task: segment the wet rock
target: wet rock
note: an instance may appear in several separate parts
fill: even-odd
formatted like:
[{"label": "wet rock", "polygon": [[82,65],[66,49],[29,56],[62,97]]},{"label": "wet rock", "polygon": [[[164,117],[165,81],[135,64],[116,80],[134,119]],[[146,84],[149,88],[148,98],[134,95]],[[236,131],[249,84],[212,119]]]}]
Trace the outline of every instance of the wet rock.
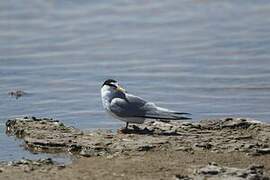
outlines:
[{"label": "wet rock", "polygon": [[54,164],[53,160],[50,158],[46,158],[44,159],[40,159],[37,161],[35,161],[34,165],[35,163],[39,165],[43,164],[50,165]]},{"label": "wet rock", "polygon": [[4,169],[9,167],[9,169],[12,168],[17,168],[21,169],[25,172],[30,172],[36,169],[38,169],[42,167],[48,167],[54,165],[54,163],[51,158],[47,158],[45,159],[32,160],[28,159],[23,159],[16,161],[12,161],[5,163],[1,165]]},{"label": "wet rock", "polygon": [[134,153],[142,151],[161,150],[202,151],[200,150],[219,152],[231,152],[238,151],[245,152],[250,154],[255,153],[262,155],[269,154],[270,138],[270,125],[251,120],[236,118],[232,118],[216,120],[206,120],[194,123],[192,122],[173,121],[169,122],[151,121],[138,125],[130,125],[127,130],[116,133],[109,131],[99,130],[91,132],[83,132],[75,128],[66,126],[57,120],[49,118],[26,117],[13,119],[6,121],[6,128],[7,134],[16,136],[24,140],[24,146],[29,150],[33,152],[70,152],[74,154],[78,154],[84,156],[109,156],[118,153]]},{"label": "wet rock", "polygon": [[26,173],[28,173],[35,170],[39,169],[52,167],[55,165],[56,165],[51,158],[47,158],[43,159],[33,160],[27,159],[23,159],[15,161],[3,162],[0,165],[0,171],[1,169],[3,173],[4,170],[10,171],[12,169],[19,169]]},{"label": "wet rock", "polygon": [[50,158],[46,158],[44,159],[33,160],[27,159],[23,159],[16,161],[12,161],[8,162],[8,165],[11,166],[29,165],[34,165],[38,166],[45,165],[53,165],[54,163],[52,159]]}]

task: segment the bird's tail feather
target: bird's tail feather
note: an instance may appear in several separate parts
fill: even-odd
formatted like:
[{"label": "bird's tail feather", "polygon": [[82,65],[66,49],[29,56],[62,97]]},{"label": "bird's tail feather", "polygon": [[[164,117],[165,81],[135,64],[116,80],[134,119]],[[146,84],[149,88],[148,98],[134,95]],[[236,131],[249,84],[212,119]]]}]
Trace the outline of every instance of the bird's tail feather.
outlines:
[{"label": "bird's tail feather", "polygon": [[193,115],[191,113],[181,112],[173,112],[174,114],[183,115]]},{"label": "bird's tail feather", "polygon": [[189,117],[185,117],[192,114],[188,113],[182,112],[176,112],[167,110],[167,109],[160,108],[154,111],[150,112],[149,112],[146,114],[140,117],[145,118],[153,119],[170,120],[187,120],[192,118]]},{"label": "bird's tail feather", "polygon": [[137,117],[149,119],[153,119],[168,120],[190,120],[191,118],[183,116],[176,116],[166,117],[162,116],[148,115],[144,115],[142,116],[135,116]]}]

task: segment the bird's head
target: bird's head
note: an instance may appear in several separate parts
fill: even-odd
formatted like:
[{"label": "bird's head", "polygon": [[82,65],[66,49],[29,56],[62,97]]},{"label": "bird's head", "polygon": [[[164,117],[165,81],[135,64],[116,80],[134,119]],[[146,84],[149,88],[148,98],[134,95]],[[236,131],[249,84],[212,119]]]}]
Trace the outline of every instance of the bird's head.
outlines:
[{"label": "bird's head", "polygon": [[102,89],[105,89],[112,92],[120,92],[124,93],[127,91],[119,85],[117,81],[112,79],[109,79],[105,81],[102,86]]}]

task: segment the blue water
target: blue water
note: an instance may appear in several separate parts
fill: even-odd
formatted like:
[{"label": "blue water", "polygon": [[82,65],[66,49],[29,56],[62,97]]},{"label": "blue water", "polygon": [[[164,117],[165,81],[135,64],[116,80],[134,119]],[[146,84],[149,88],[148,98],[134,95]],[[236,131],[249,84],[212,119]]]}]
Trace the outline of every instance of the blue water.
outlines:
[{"label": "blue water", "polygon": [[[47,155],[33,155],[19,146],[21,142],[5,135],[5,123],[7,119],[26,115],[59,119],[65,123],[85,130],[100,128],[116,129],[125,124],[107,116],[102,109],[100,98],[100,86],[106,78],[115,78],[130,92],[170,109],[189,112],[193,114],[194,121],[201,119],[229,116],[244,117],[249,117],[270,123],[270,19],[270,1],[241,0],[237,1],[207,0],[176,0],[166,1],[162,0],[148,1],[143,0],[127,1],[118,0],[112,1],[61,0],[57,1],[33,0],[10,0],[0,2],[0,156],[0,160],[11,160],[23,157],[36,158]],[[17,89],[25,91],[27,95],[18,99],[8,96],[8,92]]]}]

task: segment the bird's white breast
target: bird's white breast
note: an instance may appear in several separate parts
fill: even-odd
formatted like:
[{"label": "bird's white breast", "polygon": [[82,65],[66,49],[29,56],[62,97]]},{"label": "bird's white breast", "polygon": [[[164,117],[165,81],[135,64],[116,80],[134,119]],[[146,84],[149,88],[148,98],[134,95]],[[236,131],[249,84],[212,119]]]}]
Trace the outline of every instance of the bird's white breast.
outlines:
[{"label": "bird's white breast", "polygon": [[110,87],[109,87],[106,85],[102,87],[101,90],[101,95],[103,107],[107,110],[109,110],[110,102],[112,98],[113,95],[110,89]]}]

